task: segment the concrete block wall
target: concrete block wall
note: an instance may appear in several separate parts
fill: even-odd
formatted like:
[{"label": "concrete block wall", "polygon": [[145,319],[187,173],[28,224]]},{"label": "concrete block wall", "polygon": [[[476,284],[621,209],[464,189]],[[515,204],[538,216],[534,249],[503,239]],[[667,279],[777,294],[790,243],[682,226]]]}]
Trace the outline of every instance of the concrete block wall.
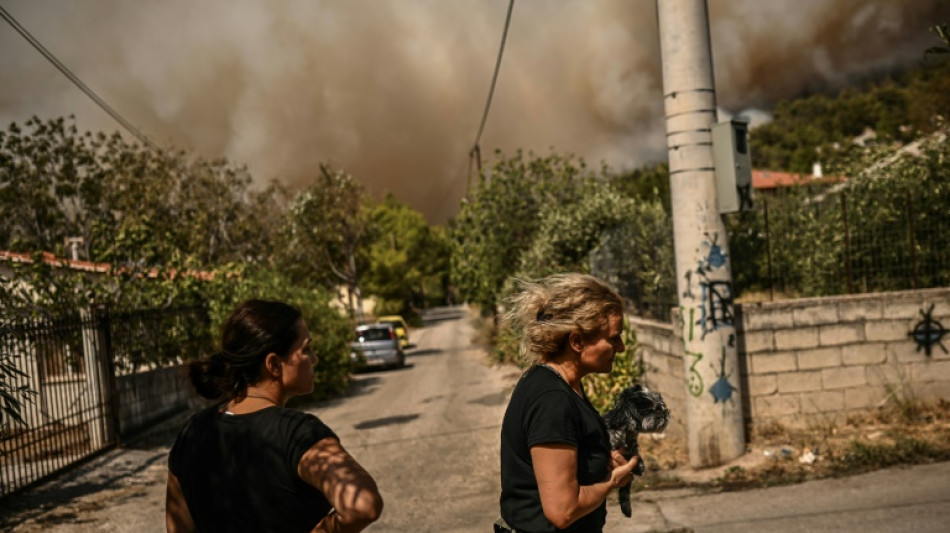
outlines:
[{"label": "concrete block wall", "polygon": [[194,406],[195,397],[187,376],[187,366],[181,365],[116,377],[116,389],[119,407],[119,427],[122,435],[127,436],[147,428],[149,425]]},{"label": "concrete block wall", "polygon": [[672,435],[685,435],[687,422],[685,409],[686,391],[684,384],[683,346],[680,338],[675,335],[671,324],[627,316],[628,322],[636,337],[637,343],[637,358],[645,372],[642,379],[645,385],[661,393],[671,412],[670,423],[666,431]]},{"label": "concrete block wall", "polygon": [[[950,397],[950,356],[939,343],[932,346],[929,355],[909,334],[926,319],[923,314],[933,307],[930,317],[944,328],[950,327],[950,289],[930,289],[737,305],[738,347],[745,366],[747,410],[754,425],[773,419],[793,426],[844,420],[849,413],[872,409],[892,400],[917,399],[927,401]],[[943,345],[950,351],[950,336],[943,338]]]},{"label": "concrete block wall", "polygon": [[[909,334],[926,319],[923,314],[933,307],[930,316],[934,326],[950,329],[950,289],[925,290],[843,296],[736,305],[737,332],[744,407],[747,425],[753,426],[773,420],[787,425],[798,426],[843,422],[848,414],[877,407],[892,398],[930,401],[950,397],[950,353],[950,332],[931,348],[929,356]],[[685,389],[683,379],[682,344],[673,326],[632,318],[630,324],[640,344],[640,356],[647,371],[645,381],[661,390],[673,410],[685,413]]]}]

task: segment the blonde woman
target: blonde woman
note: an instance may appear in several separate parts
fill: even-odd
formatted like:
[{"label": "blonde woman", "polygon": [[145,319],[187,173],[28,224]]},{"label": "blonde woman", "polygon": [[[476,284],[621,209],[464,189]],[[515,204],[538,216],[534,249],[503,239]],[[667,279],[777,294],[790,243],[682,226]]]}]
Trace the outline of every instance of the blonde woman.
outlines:
[{"label": "blonde woman", "polygon": [[522,291],[511,300],[506,319],[520,335],[520,354],[532,363],[515,388],[504,417],[501,435],[501,518],[496,524],[496,531],[514,531],[528,533],[567,531],[591,533],[602,531],[606,516],[606,498],[610,490],[630,484],[638,457],[626,461],[619,452],[612,452],[607,431],[602,418],[586,397],[581,380],[591,373],[610,373],[616,354],[625,350],[623,339],[623,300],[610,286],[593,276],[577,274],[558,274],[533,282],[521,282]]}]

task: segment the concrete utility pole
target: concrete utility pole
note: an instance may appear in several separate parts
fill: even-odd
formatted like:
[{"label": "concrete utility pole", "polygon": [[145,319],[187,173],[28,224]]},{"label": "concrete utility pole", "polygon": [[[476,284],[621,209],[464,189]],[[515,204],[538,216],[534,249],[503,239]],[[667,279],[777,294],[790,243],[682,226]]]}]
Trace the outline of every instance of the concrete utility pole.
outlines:
[{"label": "concrete utility pole", "polygon": [[706,0],[656,0],[662,64],[674,233],[674,247],[679,303],[679,333],[683,341],[690,464],[696,468],[720,465],[744,454],[745,446],[732,294],[731,259],[724,225],[719,212],[714,171],[711,129],[717,118],[717,112]]}]

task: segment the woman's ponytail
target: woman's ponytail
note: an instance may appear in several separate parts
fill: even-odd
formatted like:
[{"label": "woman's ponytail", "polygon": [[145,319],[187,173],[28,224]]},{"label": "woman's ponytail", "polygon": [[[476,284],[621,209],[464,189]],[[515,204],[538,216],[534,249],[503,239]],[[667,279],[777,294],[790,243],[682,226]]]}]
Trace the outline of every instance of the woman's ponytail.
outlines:
[{"label": "woman's ponytail", "polygon": [[189,377],[197,393],[203,397],[215,400],[224,396],[226,392],[230,392],[229,365],[226,359],[222,353],[216,353],[209,358],[195,361],[189,365]]}]

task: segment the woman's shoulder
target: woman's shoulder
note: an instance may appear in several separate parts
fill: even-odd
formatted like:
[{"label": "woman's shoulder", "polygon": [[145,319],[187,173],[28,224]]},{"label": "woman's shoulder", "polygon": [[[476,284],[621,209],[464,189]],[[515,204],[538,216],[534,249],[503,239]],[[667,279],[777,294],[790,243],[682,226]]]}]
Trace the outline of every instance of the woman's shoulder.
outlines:
[{"label": "woman's shoulder", "polygon": [[512,395],[512,400],[516,397],[521,397],[526,403],[533,403],[537,401],[547,401],[548,398],[555,397],[563,397],[569,400],[568,390],[559,376],[553,372],[540,365],[535,365],[526,371],[517,385]]},{"label": "woman's shoulder", "polygon": [[526,389],[551,389],[555,390],[559,389],[562,382],[561,378],[554,371],[543,365],[533,365],[526,370],[522,376],[517,386],[522,386]]}]

